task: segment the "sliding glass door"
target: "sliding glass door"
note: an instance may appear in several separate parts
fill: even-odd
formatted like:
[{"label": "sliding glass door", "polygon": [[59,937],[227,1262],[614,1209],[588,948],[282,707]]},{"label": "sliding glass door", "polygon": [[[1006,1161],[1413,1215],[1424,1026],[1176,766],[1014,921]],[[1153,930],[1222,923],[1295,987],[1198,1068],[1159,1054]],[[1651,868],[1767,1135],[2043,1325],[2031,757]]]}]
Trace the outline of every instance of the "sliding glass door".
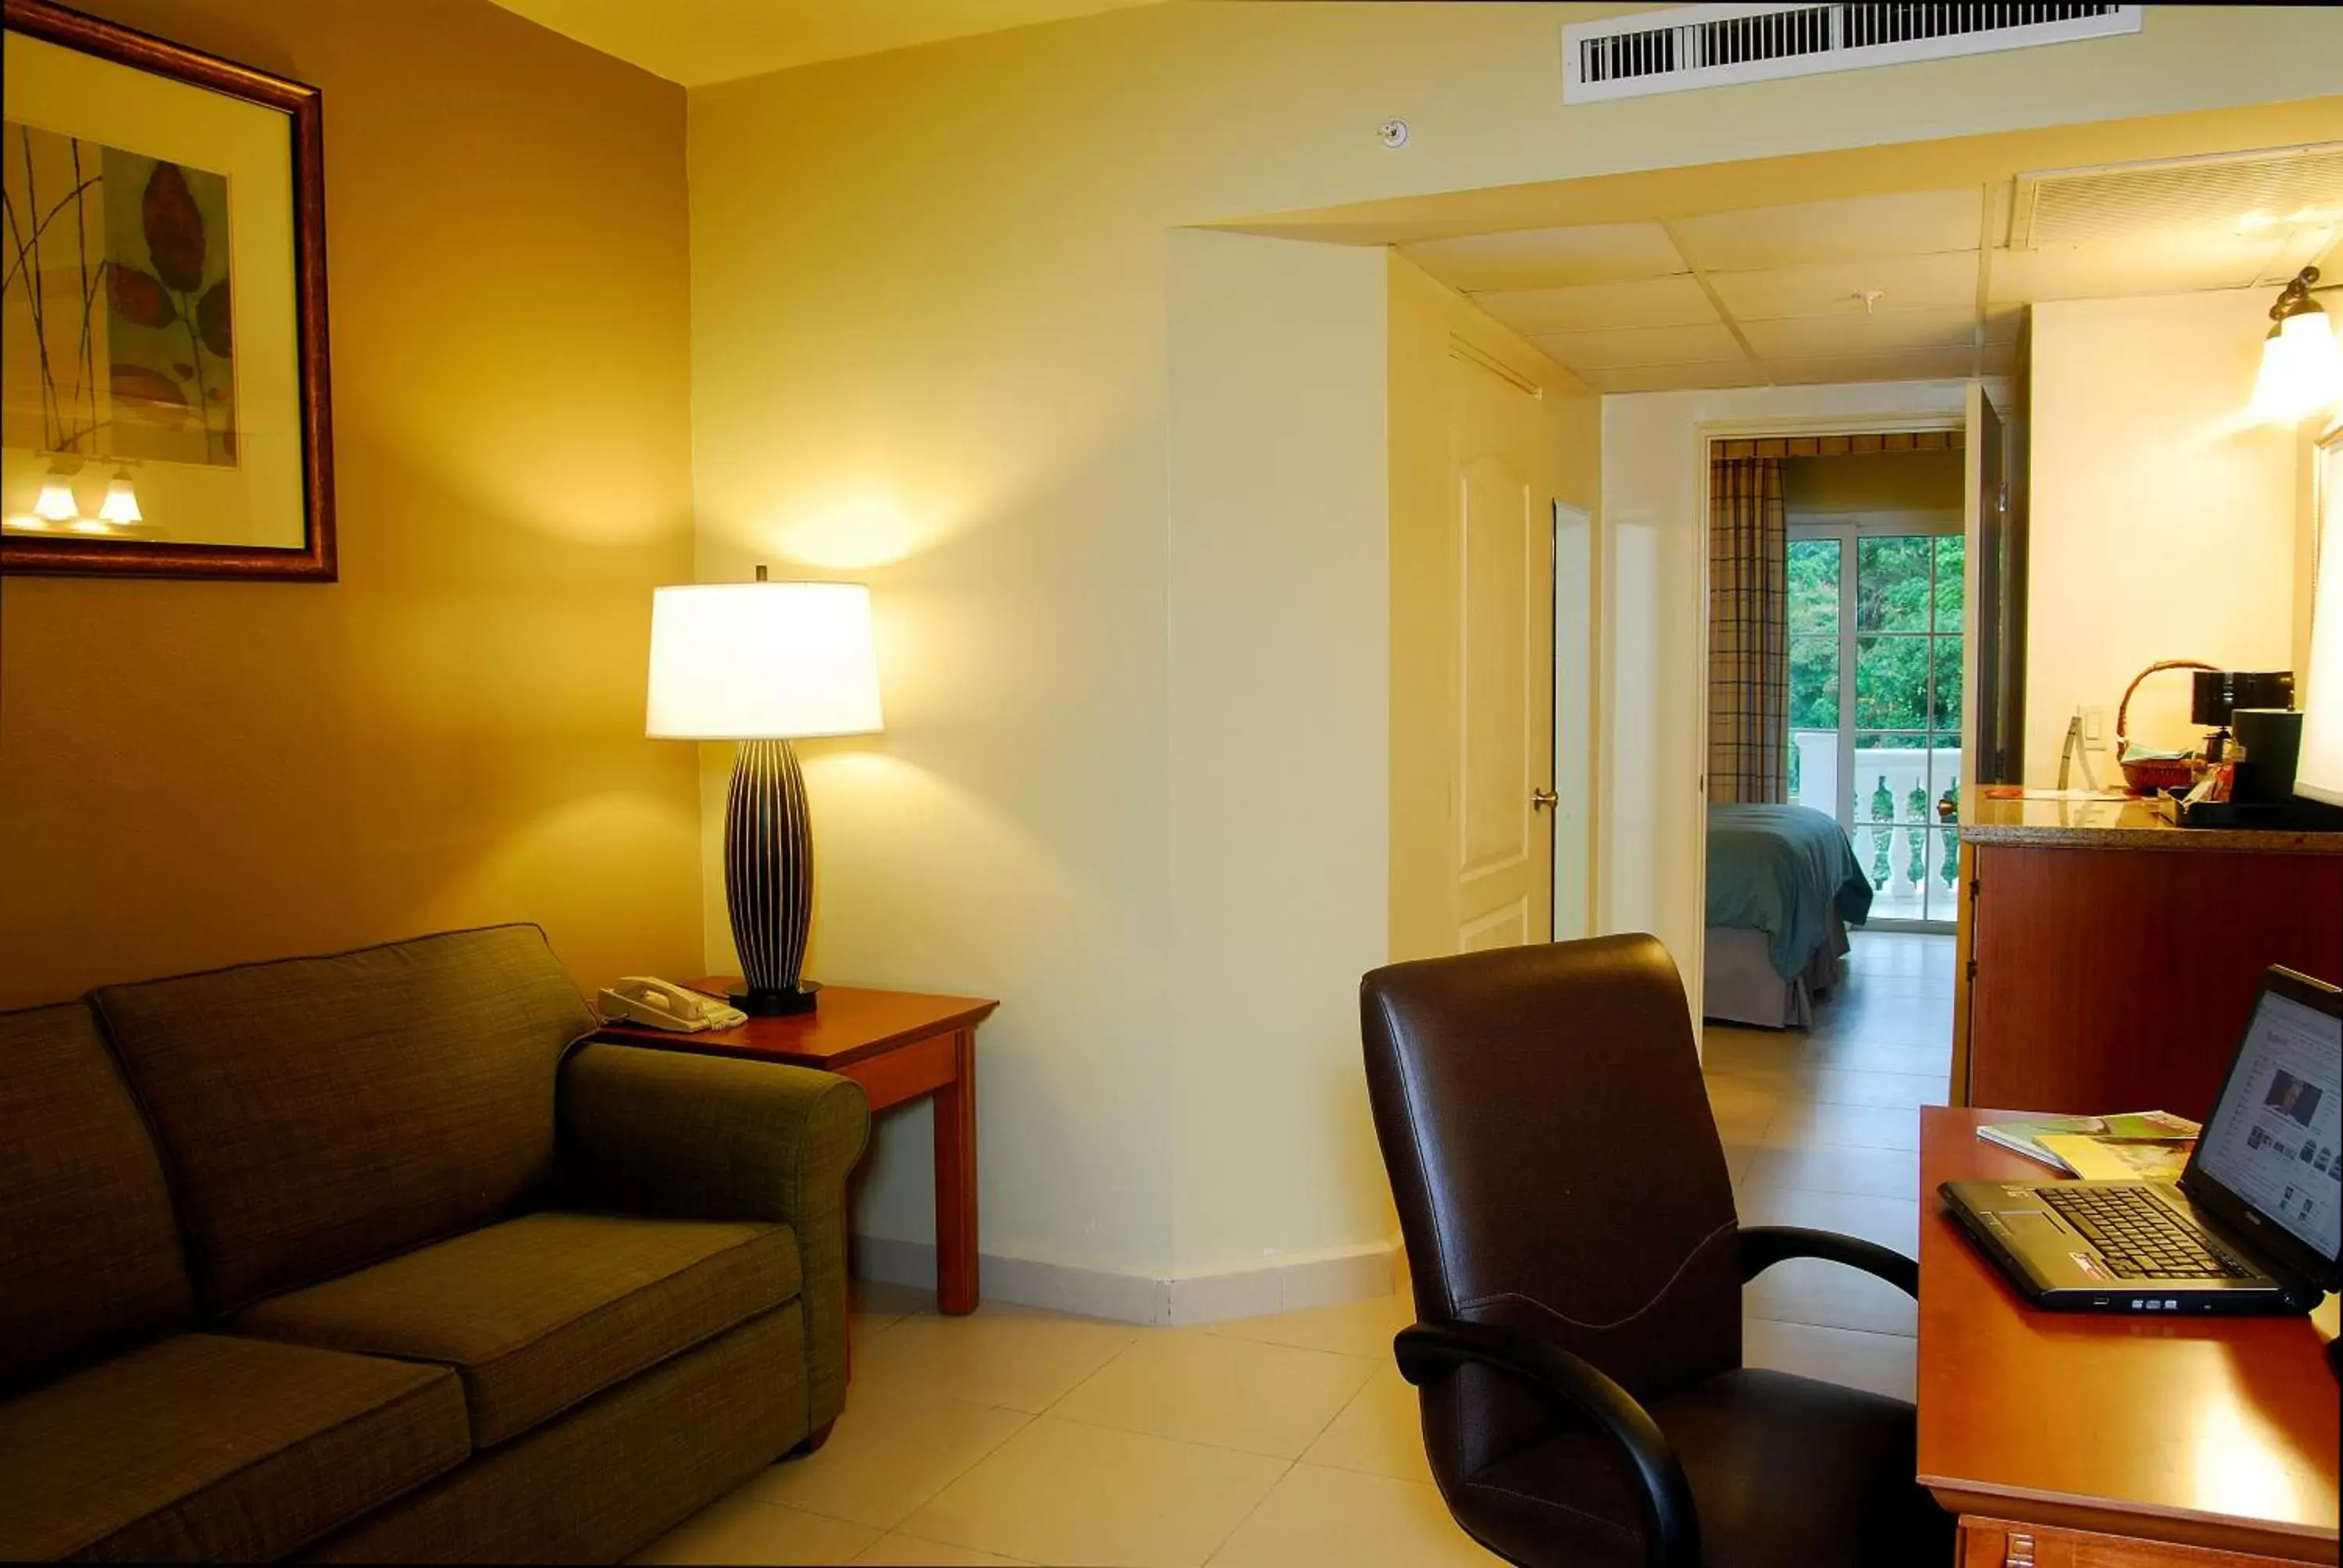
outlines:
[{"label": "sliding glass door", "polygon": [[1788,548],[1790,799],[1830,813],[1848,832],[1874,893],[1873,923],[1949,926],[1956,915],[1956,848],[1938,805],[1956,801],[1961,768],[1964,541],[1958,519],[1926,527],[1906,517],[1871,524],[1861,519],[1793,523]]}]

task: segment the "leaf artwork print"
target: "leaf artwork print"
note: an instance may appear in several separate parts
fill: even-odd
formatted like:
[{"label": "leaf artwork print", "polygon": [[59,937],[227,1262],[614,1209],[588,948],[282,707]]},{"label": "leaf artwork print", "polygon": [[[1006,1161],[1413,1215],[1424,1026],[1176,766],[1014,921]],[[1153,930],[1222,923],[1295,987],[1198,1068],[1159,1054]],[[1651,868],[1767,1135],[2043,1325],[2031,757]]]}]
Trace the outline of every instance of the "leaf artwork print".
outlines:
[{"label": "leaf artwork print", "polygon": [[238,461],[229,191],[226,176],[9,121],[0,127],[0,219],[5,219],[5,272],[0,299],[6,342],[0,355],[0,439],[9,447],[74,456],[231,467]]}]

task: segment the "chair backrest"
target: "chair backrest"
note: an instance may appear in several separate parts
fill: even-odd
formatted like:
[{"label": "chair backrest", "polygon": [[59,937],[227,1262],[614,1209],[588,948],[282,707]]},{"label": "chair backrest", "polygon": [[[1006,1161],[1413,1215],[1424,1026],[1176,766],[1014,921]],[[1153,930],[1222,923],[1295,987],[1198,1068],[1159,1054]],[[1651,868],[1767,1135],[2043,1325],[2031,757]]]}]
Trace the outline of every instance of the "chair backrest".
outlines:
[{"label": "chair backrest", "polygon": [[[1635,935],[1500,950],[1385,967],[1363,980],[1363,1032],[1373,1113],[1402,1222],[1419,1317],[1496,1324],[1534,1333],[1589,1361],[1644,1400],[1737,1366],[1741,1356],[1737,1225],[1729,1174],[1700,1073],[1684,990],[1673,962],[1655,938]],[[1469,1368],[1425,1393],[1426,1437],[1435,1468],[1450,1482],[1558,1429],[1561,1422],[1488,1372]]]},{"label": "chair backrest", "polygon": [[74,1003],[0,1014],[0,1394],[64,1372],[145,1340],[192,1325],[196,1309],[170,1193],[146,1123],[86,1006]]},{"label": "chair backrest", "polygon": [[492,1221],[540,1196],[555,1174],[557,1071],[568,1047],[595,1030],[596,1020],[535,925],[515,925],[432,936],[328,957],[287,960],[98,990],[94,997],[133,1086],[151,1114],[176,1183],[206,1302],[218,1313]]}]

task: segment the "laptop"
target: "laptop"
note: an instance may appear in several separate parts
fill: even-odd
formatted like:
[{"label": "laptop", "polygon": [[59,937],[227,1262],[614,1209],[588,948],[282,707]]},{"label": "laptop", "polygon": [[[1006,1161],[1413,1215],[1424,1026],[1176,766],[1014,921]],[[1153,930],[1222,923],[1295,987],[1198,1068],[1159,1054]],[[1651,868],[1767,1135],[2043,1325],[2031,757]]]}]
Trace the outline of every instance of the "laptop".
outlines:
[{"label": "laptop", "polygon": [[2343,1281],[2338,1241],[2343,1235],[2343,990],[2280,966],[2268,969],[2215,1107],[2177,1184],[2147,1181],[1951,1181],[1939,1189],[1947,1209],[2024,1296],[2039,1307],[2067,1311],[2171,1313],[2292,1313],[2308,1312]]}]

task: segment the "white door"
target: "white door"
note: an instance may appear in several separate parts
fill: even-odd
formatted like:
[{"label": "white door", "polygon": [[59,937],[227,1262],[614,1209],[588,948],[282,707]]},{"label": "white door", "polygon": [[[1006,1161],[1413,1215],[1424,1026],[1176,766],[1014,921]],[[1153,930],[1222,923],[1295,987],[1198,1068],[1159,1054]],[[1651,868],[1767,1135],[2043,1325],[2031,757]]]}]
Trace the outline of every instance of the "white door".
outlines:
[{"label": "white door", "polygon": [[1456,950],[1468,951],[1550,939],[1553,924],[1552,701],[1552,525],[1539,490],[1541,420],[1536,394],[1473,359],[1453,355],[1448,362],[1457,660],[1455,758],[1451,795]]}]

